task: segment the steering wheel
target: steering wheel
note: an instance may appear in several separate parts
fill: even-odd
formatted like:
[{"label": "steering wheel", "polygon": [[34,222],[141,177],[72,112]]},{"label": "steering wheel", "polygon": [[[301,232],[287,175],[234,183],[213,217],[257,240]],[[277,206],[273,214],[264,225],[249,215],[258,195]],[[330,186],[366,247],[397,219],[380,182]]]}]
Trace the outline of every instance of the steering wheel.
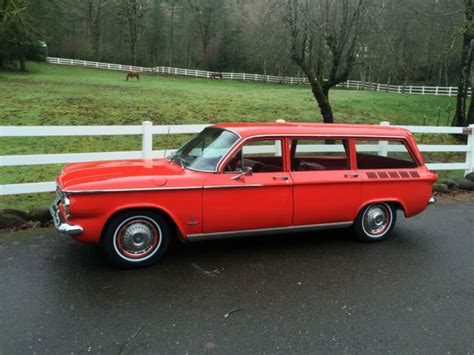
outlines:
[{"label": "steering wheel", "polygon": [[225,165],[224,171],[229,172],[237,171],[237,166],[240,161],[241,161],[242,153],[240,150],[229,162],[226,166]]}]

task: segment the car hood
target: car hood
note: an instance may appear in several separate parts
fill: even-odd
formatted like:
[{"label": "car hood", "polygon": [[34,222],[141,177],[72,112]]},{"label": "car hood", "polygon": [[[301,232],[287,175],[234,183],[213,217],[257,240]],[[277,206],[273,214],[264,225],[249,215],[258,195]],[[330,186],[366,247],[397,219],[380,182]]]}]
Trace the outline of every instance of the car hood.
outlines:
[{"label": "car hood", "polygon": [[149,189],[164,187],[180,187],[197,186],[201,185],[205,174],[181,168],[180,166],[165,159],[158,159],[154,160],[128,160],[81,163],[67,165],[63,170],[57,180],[63,191],[82,192],[102,190]]}]

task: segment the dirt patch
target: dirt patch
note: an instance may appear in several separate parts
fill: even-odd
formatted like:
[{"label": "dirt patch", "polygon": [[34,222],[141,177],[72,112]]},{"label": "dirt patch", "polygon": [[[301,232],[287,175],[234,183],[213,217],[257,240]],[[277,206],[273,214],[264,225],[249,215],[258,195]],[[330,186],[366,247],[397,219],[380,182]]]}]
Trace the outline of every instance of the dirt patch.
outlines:
[{"label": "dirt patch", "polygon": [[474,192],[470,191],[456,190],[445,193],[434,193],[434,195],[437,199],[438,201],[443,203],[446,202],[458,202],[473,201],[474,199]]}]

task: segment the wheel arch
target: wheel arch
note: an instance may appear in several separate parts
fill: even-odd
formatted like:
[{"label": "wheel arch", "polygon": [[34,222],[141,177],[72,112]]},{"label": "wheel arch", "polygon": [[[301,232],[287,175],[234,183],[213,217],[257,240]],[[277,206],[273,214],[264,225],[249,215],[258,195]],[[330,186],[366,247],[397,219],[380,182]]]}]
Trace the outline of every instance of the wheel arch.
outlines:
[{"label": "wheel arch", "polygon": [[132,205],[122,206],[119,208],[115,209],[112,213],[108,215],[104,224],[102,227],[100,238],[102,241],[106,227],[113,217],[129,211],[138,210],[136,211],[145,210],[152,211],[158,214],[167,221],[172,233],[172,237],[180,240],[184,240],[184,231],[182,227],[179,223],[174,215],[166,209],[159,206],[146,204],[144,205],[141,204],[137,205]]},{"label": "wheel arch", "polygon": [[387,203],[393,205],[397,210],[401,210],[404,214],[406,216],[407,211],[406,206],[401,200],[393,198],[388,198],[390,199],[384,198],[386,199],[383,198],[379,199],[374,199],[366,201],[358,208],[357,213],[354,219],[355,220],[360,213],[362,211],[368,206],[375,203]]}]

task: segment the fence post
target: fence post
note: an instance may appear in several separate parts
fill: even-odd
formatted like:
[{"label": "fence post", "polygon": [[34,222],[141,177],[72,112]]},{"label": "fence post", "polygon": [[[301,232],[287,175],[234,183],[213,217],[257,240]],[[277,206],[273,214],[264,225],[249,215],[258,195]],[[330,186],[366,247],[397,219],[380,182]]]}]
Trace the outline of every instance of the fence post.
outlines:
[{"label": "fence post", "polygon": [[246,79],[246,76],[244,72],[243,74],[243,81],[247,80]]},{"label": "fence post", "polygon": [[422,86],[422,95],[426,94],[425,93],[425,86]]},{"label": "fence post", "polygon": [[[383,140],[379,141],[378,151],[378,155],[381,156],[387,157],[388,153],[388,141],[381,141]],[[384,121],[379,124],[382,126],[390,126],[390,122],[386,121]]]},{"label": "fence post", "polygon": [[452,87],[449,87],[448,96],[451,97],[452,95]]},{"label": "fence post", "polygon": [[377,92],[381,91],[380,90],[380,83],[378,83],[377,86]]},{"label": "fence post", "polygon": [[277,156],[282,156],[281,145],[281,141],[277,140],[275,142],[275,151],[274,156],[279,157]]},{"label": "fence post", "polygon": [[435,91],[435,96],[438,96],[439,91],[439,87],[437,85]]},{"label": "fence post", "polygon": [[149,121],[144,121],[142,124],[142,153],[143,159],[151,159],[152,157],[153,143],[153,138],[152,129],[153,123]]},{"label": "fence post", "polygon": [[349,89],[350,85],[349,80],[347,80],[346,84],[346,88]]},{"label": "fence post", "polygon": [[467,146],[468,150],[466,153],[466,162],[467,166],[465,171],[465,175],[474,172],[474,124],[472,124],[463,130],[468,134]]}]

